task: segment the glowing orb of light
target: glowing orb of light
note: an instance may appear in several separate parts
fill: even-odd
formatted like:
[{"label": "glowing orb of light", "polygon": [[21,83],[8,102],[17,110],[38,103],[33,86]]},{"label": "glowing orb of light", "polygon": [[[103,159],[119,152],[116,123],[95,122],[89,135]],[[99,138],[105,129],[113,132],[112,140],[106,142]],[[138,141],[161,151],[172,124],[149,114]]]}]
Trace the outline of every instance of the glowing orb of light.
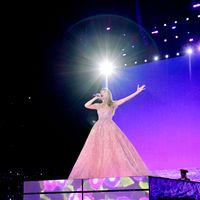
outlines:
[{"label": "glowing orb of light", "polygon": [[186,51],[186,53],[190,55],[191,54],[193,53],[193,49],[192,48],[188,48]]},{"label": "glowing orb of light", "polygon": [[114,67],[112,62],[105,60],[107,61],[103,61],[100,65],[100,70],[103,74],[108,75],[112,74],[114,70]]}]

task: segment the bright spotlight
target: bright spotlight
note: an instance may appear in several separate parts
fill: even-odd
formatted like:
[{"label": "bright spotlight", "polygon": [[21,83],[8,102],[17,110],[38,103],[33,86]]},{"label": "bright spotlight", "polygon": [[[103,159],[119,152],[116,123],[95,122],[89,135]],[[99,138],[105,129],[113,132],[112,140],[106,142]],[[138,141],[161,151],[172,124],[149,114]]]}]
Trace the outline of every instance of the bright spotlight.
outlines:
[{"label": "bright spotlight", "polygon": [[189,42],[193,42],[194,40],[195,39],[191,38],[190,37]]},{"label": "bright spotlight", "polygon": [[177,51],[176,56],[179,56],[181,54],[178,52]]},{"label": "bright spotlight", "polygon": [[159,57],[158,56],[154,56],[154,61],[158,61],[159,59]]},{"label": "bright spotlight", "polygon": [[189,53],[189,55],[193,53],[193,49],[192,48],[188,48],[186,51],[188,55]]},{"label": "bright spotlight", "polygon": [[195,4],[194,3],[193,8],[200,7],[200,3],[196,3],[198,4]]},{"label": "bright spotlight", "polygon": [[167,53],[165,56],[166,59],[170,57],[169,56]]},{"label": "bright spotlight", "polygon": [[103,74],[108,75],[112,73],[114,68],[113,64],[109,61],[105,61],[100,64],[100,69]]},{"label": "bright spotlight", "polygon": [[106,29],[107,31],[111,30],[111,27],[107,27]]},{"label": "bright spotlight", "polygon": [[198,51],[200,51],[200,44],[198,47]]}]

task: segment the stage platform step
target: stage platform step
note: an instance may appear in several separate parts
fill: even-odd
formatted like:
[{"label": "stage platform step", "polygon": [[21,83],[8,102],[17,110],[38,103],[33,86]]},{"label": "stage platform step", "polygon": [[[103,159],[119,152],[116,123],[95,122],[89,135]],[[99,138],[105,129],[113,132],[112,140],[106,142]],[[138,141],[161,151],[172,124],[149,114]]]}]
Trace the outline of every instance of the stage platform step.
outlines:
[{"label": "stage platform step", "polygon": [[174,199],[183,198],[199,200],[200,198],[200,182],[189,181],[185,181],[160,177],[148,176],[136,176],[132,177],[119,177],[87,179],[63,180],[54,180],[32,181],[24,181],[24,200],[150,200],[167,199],[172,198]]}]

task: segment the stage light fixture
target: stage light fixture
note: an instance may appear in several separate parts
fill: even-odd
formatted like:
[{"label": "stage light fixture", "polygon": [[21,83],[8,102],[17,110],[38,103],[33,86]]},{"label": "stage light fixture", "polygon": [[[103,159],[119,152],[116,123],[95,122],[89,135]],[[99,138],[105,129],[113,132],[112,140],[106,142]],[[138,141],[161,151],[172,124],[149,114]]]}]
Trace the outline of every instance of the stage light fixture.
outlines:
[{"label": "stage light fixture", "polygon": [[194,40],[195,39],[191,38],[190,37],[189,42],[193,42]]},{"label": "stage light fixture", "polygon": [[178,39],[178,35],[176,35],[175,38]]},{"label": "stage light fixture", "polygon": [[169,55],[167,54],[166,53],[165,58],[169,58]]},{"label": "stage light fixture", "polygon": [[154,61],[158,61],[159,60],[159,56],[154,56]]},{"label": "stage light fixture", "polygon": [[167,42],[167,39],[164,39],[164,42]]},{"label": "stage light fixture", "polygon": [[167,25],[168,24],[164,24],[165,28]]},{"label": "stage light fixture", "polygon": [[137,64],[137,61],[136,61],[133,63]]},{"label": "stage light fixture", "polygon": [[176,56],[179,56],[181,54],[178,52],[177,51]]},{"label": "stage light fixture", "polygon": [[190,55],[193,53],[193,50],[190,46],[188,49],[187,47],[186,53]]},{"label": "stage light fixture", "polygon": [[150,33],[154,34],[158,34],[158,30],[157,31],[153,31]]},{"label": "stage light fixture", "polygon": [[186,21],[189,21],[189,18],[187,16]]},{"label": "stage light fixture", "polygon": [[144,61],[146,64],[147,60],[147,59],[145,59]]},{"label": "stage light fixture", "polygon": [[112,73],[114,69],[114,68],[113,64],[109,61],[105,61],[101,63],[100,66],[100,70],[103,74],[108,75],[112,74]]},{"label": "stage light fixture", "polygon": [[194,4],[193,7],[194,8],[200,7],[200,3],[196,3],[198,4]]}]

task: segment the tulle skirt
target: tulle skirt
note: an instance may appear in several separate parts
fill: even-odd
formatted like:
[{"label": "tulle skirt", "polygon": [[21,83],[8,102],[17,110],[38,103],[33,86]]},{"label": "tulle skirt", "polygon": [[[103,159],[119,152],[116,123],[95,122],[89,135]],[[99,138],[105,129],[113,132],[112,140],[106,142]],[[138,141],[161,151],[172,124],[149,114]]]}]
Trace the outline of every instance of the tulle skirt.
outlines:
[{"label": "tulle skirt", "polygon": [[89,135],[77,160],[69,176],[69,179],[80,179],[95,178],[110,177],[133,176],[142,176],[149,175],[149,171],[147,167],[141,158],[137,151],[129,140],[112,119],[102,119],[97,121],[91,130]]}]

